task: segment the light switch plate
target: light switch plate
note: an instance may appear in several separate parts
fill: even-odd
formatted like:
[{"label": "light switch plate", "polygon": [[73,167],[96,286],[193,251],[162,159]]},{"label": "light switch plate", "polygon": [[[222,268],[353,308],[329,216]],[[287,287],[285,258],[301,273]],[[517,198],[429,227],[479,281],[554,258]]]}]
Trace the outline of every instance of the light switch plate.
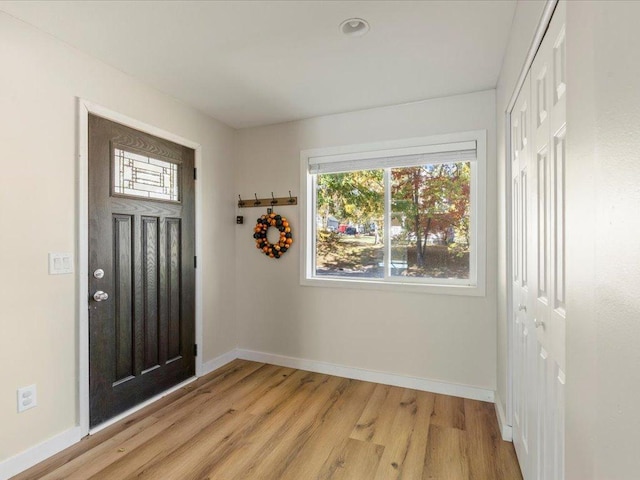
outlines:
[{"label": "light switch plate", "polygon": [[69,274],[73,273],[73,258],[71,253],[49,253],[49,275],[64,274]]}]

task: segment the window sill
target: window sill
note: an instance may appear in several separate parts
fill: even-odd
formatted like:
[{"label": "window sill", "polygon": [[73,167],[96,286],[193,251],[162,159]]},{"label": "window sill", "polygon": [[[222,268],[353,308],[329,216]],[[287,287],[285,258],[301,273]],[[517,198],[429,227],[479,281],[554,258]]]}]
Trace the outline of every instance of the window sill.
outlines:
[{"label": "window sill", "polygon": [[373,279],[352,279],[344,278],[318,277],[306,278],[302,277],[300,282],[301,286],[318,287],[341,288],[350,288],[364,290],[369,290],[388,291],[400,293],[415,293],[460,296],[474,296],[481,297],[485,296],[485,289],[483,285],[461,285],[407,282],[380,281]]}]

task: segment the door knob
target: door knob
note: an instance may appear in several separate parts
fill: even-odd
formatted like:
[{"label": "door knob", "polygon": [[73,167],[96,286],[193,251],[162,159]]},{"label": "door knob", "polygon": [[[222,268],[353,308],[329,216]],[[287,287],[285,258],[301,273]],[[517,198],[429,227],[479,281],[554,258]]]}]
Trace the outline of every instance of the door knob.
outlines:
[{"label": "door knob", "polygon": [[521,311],[522,311],[526,312],[527,310],[527,309],[526,305],[522,304],[519,304],[518,306],[518,310]]},{"label": "door knob", "polygon": [[108,300],[109,296],[106,292],[102,291],[99,290],[94,293],[93,298],[96,302],[99,302]]},{"label": "door knob", "polygon": [[543,329],[545,324],[542,320],[534,319],[534,325],[537,327],[535,328],[543,327]]}]

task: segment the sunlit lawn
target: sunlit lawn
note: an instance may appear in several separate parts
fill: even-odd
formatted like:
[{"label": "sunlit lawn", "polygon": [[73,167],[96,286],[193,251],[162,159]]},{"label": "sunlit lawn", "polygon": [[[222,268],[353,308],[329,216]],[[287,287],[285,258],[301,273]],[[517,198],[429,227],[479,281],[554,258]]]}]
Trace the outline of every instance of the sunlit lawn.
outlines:
[{"label": "sunlit lawn", "polygon": [[359,276],[378,277],[383,277],[383,269],[380,265],[383,261],[383,247],[381,243],[375,244],[375,237],[363,235],[331,235],[326,242],[318,242],[318,256],[316,260],[316,266],[319,274],[359,274]]},{"label": "sunlit lawn", "polygon": [[[375,244],[375,236],[360,235],[356,236],[333,234],[321,237],[317,244],[316,270],[318,275],[330,275],[380,278],[384,276],[383,262],[384,258],[384,247],[382,243]],[[426,265],[422,267],[417,267],[417,256],[415,244],[392,244],[392,265],[398,270],[392,270],[392,274],[407,276],[441,278],[468,278],[469,272],[469,265],[468,254],[457,256],[451,253],[446,246],[438,245],[428,245],[426,251]]]}]

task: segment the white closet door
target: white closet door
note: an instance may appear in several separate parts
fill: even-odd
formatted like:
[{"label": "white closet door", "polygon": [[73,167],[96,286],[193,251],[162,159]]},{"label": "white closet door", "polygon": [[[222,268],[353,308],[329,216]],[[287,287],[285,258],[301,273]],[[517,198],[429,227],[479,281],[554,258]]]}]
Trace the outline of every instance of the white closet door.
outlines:
[{"label": "white closet door", "polygon": [[527,308],[529,302],[531,265],[529,261],[531,244],[530,239],[530,211],[531,185],[529,161],[532,149],[531,108],[531,92],[530,79],[528,75],[511,114],[512,134],[512,221],[512,245],[513,257],[511,274],[513,293],[512,316],[514,320],[513,337],[514,354],[513,383],[513,439],[518,458],[523,472],[530,471],[536,455],[535,427],[536,385],[531,379],[535,378],[535,363],[536,338],[533,318]]},{"label": "white closet door", "polygon": [[532,186],[530,199],[532,210],[531,240],[532,254],[528,261],[535,273],[527,305],[531,311],[535,325],[537,374],[536,383],[537,395],[536,424],[537,458],[532,479],[545,480],[560,480],[564,478],[564,399],[565,371],[565,334],[564,221],[564,178],[566,123],[565,32],[564,2],[560,2],[531,68],[531,81],[534,130],[534,147],[529,163],[529,171],[535,170],[535,191]]},{"label": "white closet door", "polygon": [[514,330],[513,425],[514,444],[525,480],[562,480],[564,476],[564,393],[565,375],[564,230],[564,174],[566,123],[566,103],[564,2],[560,2],[511,114],[512,132],[512,205],[513,269],[512,273]]}]

